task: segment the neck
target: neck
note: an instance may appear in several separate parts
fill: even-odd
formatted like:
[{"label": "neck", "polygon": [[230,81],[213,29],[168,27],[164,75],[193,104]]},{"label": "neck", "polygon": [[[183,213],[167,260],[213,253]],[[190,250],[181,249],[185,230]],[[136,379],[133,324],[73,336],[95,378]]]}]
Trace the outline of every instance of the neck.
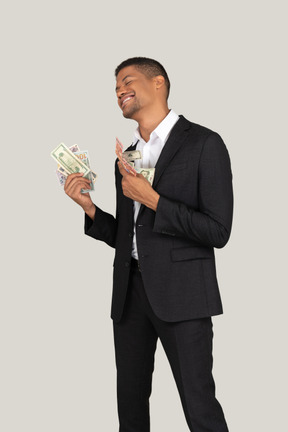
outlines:
[{"label": "neck", "polygon": [[159,125],[168,114],[170,110],[169,111],[168,105],[165,109],[164,107],[161,111],[154,112],[150,112],[147,116],[147,113],[143,118],[138,120],[139,130],[142,137],[146,142],[150,140],[150,135],[155,128]]}]

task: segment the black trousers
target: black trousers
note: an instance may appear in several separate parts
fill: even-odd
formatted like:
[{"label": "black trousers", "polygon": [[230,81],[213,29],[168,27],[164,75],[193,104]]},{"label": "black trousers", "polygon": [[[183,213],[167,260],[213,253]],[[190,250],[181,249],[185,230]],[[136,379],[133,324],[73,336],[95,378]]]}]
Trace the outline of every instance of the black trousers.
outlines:
[{"label": "black trousers", "polygon": [[213,335],[211,317],[173,323],[164,322],[157,318],[153,312],[146,296],[140,272],[136,266],[132,266],[129,287],[123,317],[119,323],[114,323],[114,336],[117,372],[117,387],[118,411],[120,427],[119,432],[150,432],[149,399],[151,392],[152,375],[154,367],[154,357],[158,336],[161,341],[168,359],[177,385],[186,419],[190,431],[197,432],[228,432],[222,408],[215,397],[215,386],[212,374],[212,341]]}]

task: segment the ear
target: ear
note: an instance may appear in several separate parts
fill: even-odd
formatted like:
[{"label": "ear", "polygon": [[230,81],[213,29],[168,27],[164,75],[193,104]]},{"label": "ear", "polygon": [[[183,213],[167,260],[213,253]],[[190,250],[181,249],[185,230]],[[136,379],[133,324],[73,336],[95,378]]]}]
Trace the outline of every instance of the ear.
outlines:
[{"label": "ear", "polygon": [[157,90],[161,88],[165,85],[165,78],[161,75],[157,75],[159,76],[154,77],[155,86]]}]

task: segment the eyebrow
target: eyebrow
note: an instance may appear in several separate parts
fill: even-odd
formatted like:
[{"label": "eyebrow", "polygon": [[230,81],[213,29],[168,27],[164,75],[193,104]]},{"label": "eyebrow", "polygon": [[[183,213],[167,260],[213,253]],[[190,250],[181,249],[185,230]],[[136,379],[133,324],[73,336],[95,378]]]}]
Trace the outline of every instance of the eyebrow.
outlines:
[{"label": "eyebrow", "polygon": [[[129,77],[134,77],[130,75],[126,75],[122,80],[123,83],[125,80],[126,79]],[[117,91],[119,89],[118,85],[115,89]]]}]

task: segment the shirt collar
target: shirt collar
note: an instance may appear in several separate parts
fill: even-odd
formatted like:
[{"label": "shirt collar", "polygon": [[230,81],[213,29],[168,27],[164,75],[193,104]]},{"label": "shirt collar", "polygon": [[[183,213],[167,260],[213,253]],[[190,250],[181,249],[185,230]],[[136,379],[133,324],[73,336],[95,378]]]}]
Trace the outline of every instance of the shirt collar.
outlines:
[{"label": "shirt collar", "polygon": [[[180,117],[171,109],[167,115],[162,121],[154,130],[150,135],[151,140],[152,136],[156,134],[164,144],[166,141],[173,127]],[[136,145],[138,141],[142,139],[142,138],[139,131],[139,126],[135,131],[134,135],[134,139],[132,145],[132,146]]]}]

